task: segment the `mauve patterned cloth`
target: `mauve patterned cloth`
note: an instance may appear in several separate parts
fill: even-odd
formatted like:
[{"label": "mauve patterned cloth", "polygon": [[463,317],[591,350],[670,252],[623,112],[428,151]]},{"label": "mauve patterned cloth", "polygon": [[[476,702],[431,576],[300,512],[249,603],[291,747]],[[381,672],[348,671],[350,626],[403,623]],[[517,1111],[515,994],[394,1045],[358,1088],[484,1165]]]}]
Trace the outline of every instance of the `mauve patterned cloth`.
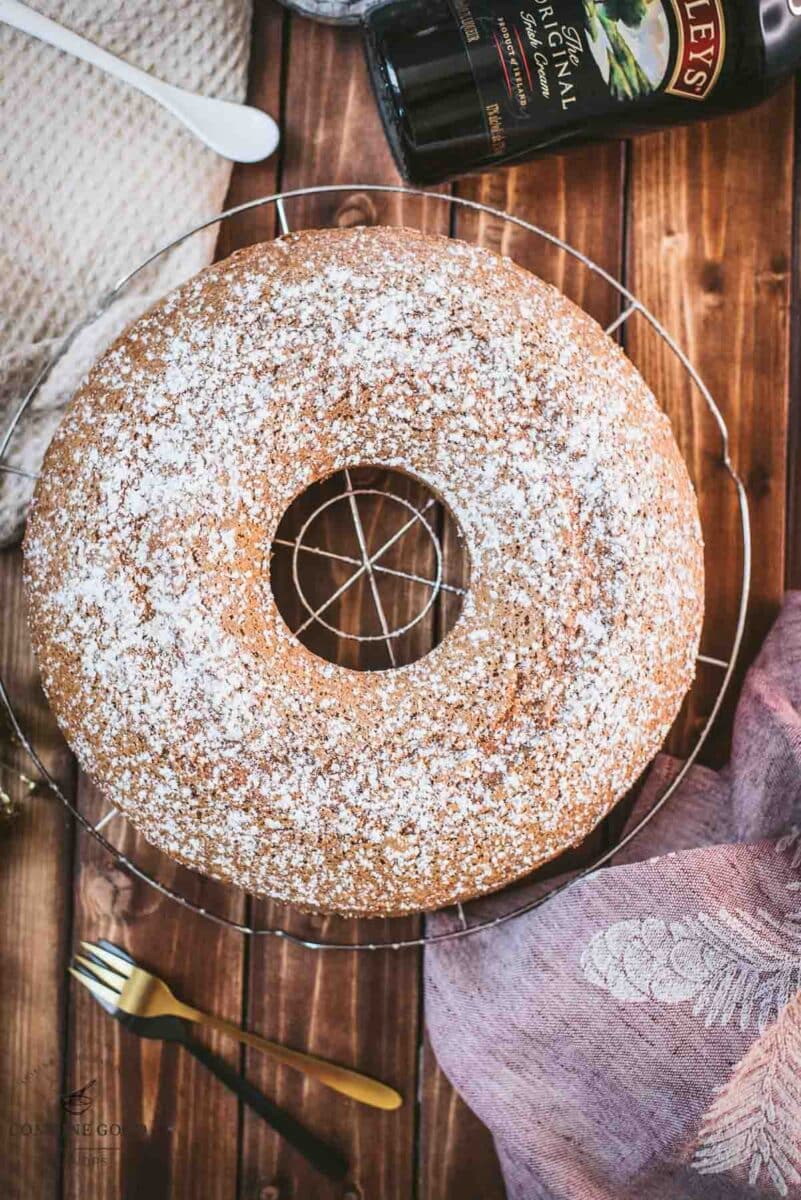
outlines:
[{"label": "mauve patterned cloth", "polygon": [[[791,593],[745,683],[736,714],[731,762],[722,773],[695,767],[670,802],[610,867],[509,925],[426,951],[426,1009],[429,1032],[440,1064],[463,1097],[493,1133],[511,1200],[688,1200],[801,1194],[801,821],[801,592]],[[655,765],[638,806],[647,805],[676,762],[663,756]]]}]

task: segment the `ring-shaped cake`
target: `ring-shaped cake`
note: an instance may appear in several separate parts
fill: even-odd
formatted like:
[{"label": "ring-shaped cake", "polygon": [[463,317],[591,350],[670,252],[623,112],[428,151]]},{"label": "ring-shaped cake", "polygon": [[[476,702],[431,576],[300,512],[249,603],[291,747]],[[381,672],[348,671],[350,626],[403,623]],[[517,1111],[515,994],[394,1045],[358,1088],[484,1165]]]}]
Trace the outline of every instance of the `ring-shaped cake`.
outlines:
[{"label": "ring-shaped cake", "polygon": [[[261,894],[317,911],[369,916],[431,909],[498,888],[582,839],[638,777],[665,738],[693,676],[703,610],[703,550],[695,496],[667,419],[629,360],[589,317],[538,278],[487,250],[403,228],[308,231],[247,249],[203,271],[140,318],[102,357],[76,395],[48,451],[27,528],[25,557],[31,631],[48,699],[83,768],[150,842],[183,863]],[[446,501],[464,534],[471,580],[458,623],[430,654],[398,670],[353,672],[314,656],[287,629],[270,591],[271,540],[288,505],[313,482],[345,467],[376,463],[417,476]]]}]

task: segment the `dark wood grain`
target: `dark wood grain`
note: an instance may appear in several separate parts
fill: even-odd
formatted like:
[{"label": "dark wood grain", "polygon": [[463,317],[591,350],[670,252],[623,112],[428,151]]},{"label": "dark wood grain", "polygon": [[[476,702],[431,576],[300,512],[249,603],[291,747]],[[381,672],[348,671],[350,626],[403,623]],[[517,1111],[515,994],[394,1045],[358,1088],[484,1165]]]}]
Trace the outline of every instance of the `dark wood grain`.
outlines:
[{"label": "dark wood grain", "polygon": [[[11,1200],[55,1200],[60,1191],[64,1021],[65,961],[69,920],[69,875],[73,825],[62,805],[42,786],[30,795],[15,777],[14,770],[37,774],[24,752],[11,741],[4,716],[0,717],[0,760],[4,765],[1,785],[20,806],[20,815],[7,825],[0,824],[0,1195]],[[35,744],[46,767],[69,795],[73,786],[73,760],[43,699],[27,637],[19,551],[8,551],[0,555],[0,669],[25,732]]]},{"label": "dark wood grain", "polygon": [[[615,143],[529,164],[509,171],[459,181],[457,195],[515,215],[538,226],[580,250],[617,278],[621,277],[623,252],[623,178],[625,161],[623,147]],[[420,1195],[427,1200],[437,1200],[441,1197],[492,1198],[503,1193],[500,1171],[491,1138],[447,1082],[426,1040],[423,1056],[423,1133],[420,1172]],[[494,217],[456,207],[454,219],[454,233],[509,256],[558,287],[606,327],[620,311],[619,294],[606,282],[549,241]],[[605,834],[601,829],[588,840],[576,862],[586,861],[603,847]]]},{"label": "dark wood grain", "polygon": [[[459,181],[456,194],[521,218],[577,248],[618,279],[622,275],[625,153],[621,143],[610,143],[547,159],[510,170]],[[456,209],[455,233],[508,256],[553,284],[605,326],[619,313],[620,301],[615,289],[571,256],[544,239],[493,217]]]},{"label": "dark wood grain", "polygon": [[[93,1175],[76,1154],[66,1156],[64,1195],[84,1200],[89,1185],[98,1198],[134,1197],[234,1200],[238,1191],[241,1114],[236,1099],[183,1050],[137,1039],[108,1018],[82,989],[75,984],[69,1022],[69,1071],[73,1086],[97,1078],[95,1115],[123,1126],[118,1148]],[[88,836],[79,837],[75,867],[75,938],[106,936],[171,981],[180,997],[240,1024],[245,983],[246,948],[241,935],[223,929],[164,898],[120,869]],[[117,818],[109,828],[110,839],[141,866],[200,905],[237,921],[245,915],[244,895],[173,865]],[[282,8],[264,3],[255,6],[249,101],[278,116],[280,105]],[[241,214],[220,226],[218,253],[224,255],[245,244],[273,235],[274,212],[261,208]],[[233,173],[227,204],[231,206],[275,190],[276,157]],[[92,820],[107,810],[91,787],[83,780],[79,791],[82,810]],[[239,1046],[229,1038],[201,1035],[235,1065],[242,1061]]]},{"label": "dark wood grain", "polygon": [[[248,201],[273,194],[277,188],[281,162],[285,153],[286,129],[282,108],[283,59],[284,38],[289,29],[290,15],[274,0],[257,0],[254,9],[249,73],[248,102],[270,113],[281,126],[282,140],[276,153],[264,162],[235,165],[224,207],[230,209]],[[221,260],[240,248],[274,237],[277,231],[274,205],[267,205],[250,209],[231,218],[220,226],[216,257]]]},{"label": "dark wood grain", "polygon": [[[405,1094],[408,1103],[396,1114],[380,1114],[334,1096],[283,1071],[276,1072],[263,1057],[247,1055],[250,1077],[346,1152],[352,1165],[352,1186],[358,1195],[397,1199],[412,1195],[415,1153],[415,1096],[419,1030],[418,1007],[419,957],[416,952],[318,953],[269,941],[256,941],[251,947],[248,1018],[253,1027],[295,1045],[353,1064],[394,1084]],[[292,17],[289,29],[285,104],[286,152],[282,162],[281,189],[336,182],[397,182],[371,96],[358,35]],[[337,194],[287,203],[287,214],[292,228],[398,222],[404,218],[447,233],[447,208],[412,206],[394,197],[374,197],[356,189]],[[342,1189],[320,1180],[276,1139],[267,1135],[246,1114],[244,1123],[243,1198],[252,1200],[266,1187],[277,1186],[281,1196],[328,1198],[342,1196]],[[254,918],[260,922],[280,922],[297,933],[348,941],[358,933],[348,922],[308,919],[271,905],[254,904]],[[418,928],[417,920],[395,923],[399,936],[408,936]]]},{"label": "dark wood grain", "polygon": [[[729,428],[732,459],[747,489],[752,527],[753,573],[748,623],[738,679],[776,615],[784,588],[790,287],[792,255],[792,173],[793,119],[792,88],[787,88],[768,104],[741,115],[641,139],[632,145],[631,214],[629,243],[630,287],[686,350],[715,399]],[[626,324],[627,349],[669,414],[697,491],[706,537],[706,621],[701,647],[709,654],[726,657],[732,639],[740,590],[739,516],[734,488],[720,464],[720,441],[705,403],[663,341],[638,317]],[[702,722],[720,680],[713,668],[700,667],[700,683],[684,712],[688,734]],[[726,721],[718,725],[713,762],[727,754]]]},{"label": "dark wood grain", "polygon": [[[82,986],[73,982],[69,1016],[67,1091],[80,1088],[95,1078],[94,1103],[84,1119],[91,1128],[68,1137],[63,1195],[84,1200],[90,1187],[93,1197],[148,1196],[155,1200],[202,1197],[212,1200],[232,1200],[236,1196],[238,1109],[236,1099],[183,1050],[136,1038],[103,1012]],[[74,943],[105,936],[168,980],[182,999],[240,1023],[244,952],[241,934],[220,929],[201,916],[177,905],[125,871],[88,834],[79,834],[75,864]],[[241,894],[175,865],[152,848],[119,816],[106,828],[110,840],[127,856],[193,902],[239,920],[245,905]],[[94,823],[109,809],[83,777],[79,789],[80,810]],[[240,1050],[234,1041],[212,1034],[207,1041],[236,1066]],[[83,1150],[87,1139],[108,1151],[102,1166],[90,1167]],[[98,1123],[105,1129],[115,1123],[123,1130],[116,1136],[101,1133]]]},{"label": "dark wood grain", "polygon": [[488,1130],[463,1102],[439,1067],[426,1037],[423,1048],[426,1066],[423,1078],[421,1137],[422,1142],[418,1194],[428,1200],[502,1200],[506,1194],[492,1138]]},{"label": "dark wood grain", "polygon": [[[316,185],[355,183],[398,185],[402,182],[392,162],[368,80],[359,33],[355,30],[337,29],[293,16],[289,29],[285,111],[286,142],[281,175],[282,188],[287,190]],[[409,223],[436,233],[448,233],[448,205],[439,201],[372,193],[356,189],[288,201],[286,207],[292,228],[304,228]]]}]

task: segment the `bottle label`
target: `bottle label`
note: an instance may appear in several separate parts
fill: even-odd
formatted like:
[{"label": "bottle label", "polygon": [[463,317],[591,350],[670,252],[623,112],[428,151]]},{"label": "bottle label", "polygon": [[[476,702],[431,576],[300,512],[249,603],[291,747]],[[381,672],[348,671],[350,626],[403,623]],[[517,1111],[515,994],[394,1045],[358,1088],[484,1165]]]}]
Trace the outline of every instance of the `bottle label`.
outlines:
[{"label": "bottle label", "polygon": [[717,81],[723,61],[725,49],[725,26],[719,0],[671,0],[678,28],[678,42],[673,73],[665,91],[688,99],[703,100],[708,96]]},{"label": "bottle label", "polygon": [[466,49],[484,111],[490,158],[514,155],[520,146],[531,145],[531,131],[549,129],[557,142],[586,117],[629,115],[625,110],[651,101],[662,92],[693,102],[708,99],[718,80],[725,55],[726,33],[721,0],[522,0],[450,0]]}]

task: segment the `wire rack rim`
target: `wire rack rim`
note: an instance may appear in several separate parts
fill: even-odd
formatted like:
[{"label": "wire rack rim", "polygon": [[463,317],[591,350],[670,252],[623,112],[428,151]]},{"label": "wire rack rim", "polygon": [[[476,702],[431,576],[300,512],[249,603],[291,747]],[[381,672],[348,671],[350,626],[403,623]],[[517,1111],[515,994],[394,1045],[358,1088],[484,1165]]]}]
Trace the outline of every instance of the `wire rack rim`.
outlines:
[{"label": "wire rack rim", "polygon": [[272,936],[311,950],[350,951],[413,948],[453,941],[503,925],[536,909],[587,879],[631,842],[672,797],[697,758],[716,719],[735,670],[744,633],[750,587],[752,556],[747,492],[731,460],[728,429],[719,408],[689,358],[654,315],[628,289],[601,266],[551,232],[517,216],[464,197],[388,184],[350,183],[312,186],[274,193],[237,205],[190,228],[161,247],[125,276],[102,298],[96,307],[61,342],[53,357],[41,370],[14,413],[0,443],[0,468],[22,415],[53,368],[83,329],[104,312],[134,277],[162,255],[204,229],[255,208],[275,203],[283,232],[289,232],[283,202],[288,199],[344,192],[361,191],[414,196],[470,209],[513,224],[561,249],[609,284],[627,301],[627,307],[610,328],[614,329],[635,312],[643,316],[678,359],[701,394],[716,423],[721,440],[721,463],[733,482],[737,496],[742,538],[741,593],[731,650],[726,660],[699,654],[698,660],[725,670],[712,708],[681,768],[666,789],[635,826],[585,868],[542,895],[494,917],[468,926],[461,905],[454,905],[461,924],[455,929],[395,940],[356,943],[315,941],[276,927],[252,927],[195,904],[174,889],[151,876],[110,843],[98,829],[78,810],[43,763],[22,729],[8,695],[4,680],[0,676],[0,701],[8,713],[14,732],[47,786],[60,799],[85,831],[95,838],[117,864],[180,905],[209,918],[214,924],[252,936]]}]

